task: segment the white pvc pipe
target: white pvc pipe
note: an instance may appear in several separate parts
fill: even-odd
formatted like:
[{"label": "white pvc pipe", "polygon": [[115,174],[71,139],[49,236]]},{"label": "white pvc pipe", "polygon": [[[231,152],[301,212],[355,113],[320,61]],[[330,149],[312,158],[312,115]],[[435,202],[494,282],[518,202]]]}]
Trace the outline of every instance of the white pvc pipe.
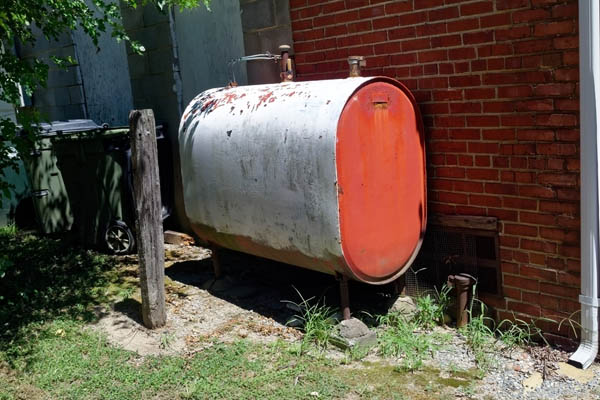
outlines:
[{"label": "white pvc pipe", "polygon": [[581,304],[581,319],[582,329],[580,346],[570,358],[569,363],[585,369],[594,361],[598,352],[599,338],[599,316],[598,312],[599,302],[598,262],[599,206],[598,142],[597,138],[599,115],[598,101],[600,97],[600,9],[598,0],[579,0],[580,63],[580,143],[581,165],[581,294],[579,300]]}]

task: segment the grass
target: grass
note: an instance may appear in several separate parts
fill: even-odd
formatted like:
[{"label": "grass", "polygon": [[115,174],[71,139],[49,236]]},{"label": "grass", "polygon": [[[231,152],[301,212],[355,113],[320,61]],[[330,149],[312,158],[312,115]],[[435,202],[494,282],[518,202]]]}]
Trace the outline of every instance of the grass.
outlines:
[{"label": "grass", "polygon": [[[95,309],[132,297],[137,289],[130,258],[115,258],[97,254],[54,239],[22,234],[9,227],[0,231],[0,355],[0,400],[61,398],[66,399],[130,399],[145,398],[168,399],[300,399],[321,398],[416,399],[454,398],[456,390],[468,391],[476,376],[472,371],[440,371],[425,364],[426,359],[444,344],[446,336],[430,332],[431,327],[443,320],[443,312],[447,305],[448,293],[443,290],[430,296],[429,300],[417,300],[418,316],[410,320],[396,313],[379,318],[378,352],[386,359],[376,363],[364,361],[369,351],[363,348],[350,349],[344,357],[328,358],[323,351],[333,331],[335,310],[311,299],[300,298],[298,318],[303,324],[304,337],[298,350],[297,345],[279,341],[268,345],[239,341],[232,343],[209,342],[209,347],[190,356],[177,355],[146,357],[115,347],[100,333],[89,327],[97,317]],[[164,349],[172,346],[173,336],[167,332],[161,337],[160,344]]]}]

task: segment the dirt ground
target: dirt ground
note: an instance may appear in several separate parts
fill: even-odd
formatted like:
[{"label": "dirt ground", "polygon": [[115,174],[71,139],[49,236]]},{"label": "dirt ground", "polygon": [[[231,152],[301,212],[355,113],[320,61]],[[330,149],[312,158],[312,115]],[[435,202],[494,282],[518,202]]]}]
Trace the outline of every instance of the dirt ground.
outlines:
[{"label": "dirt ground", "polygon": [[[192,354],[210,343],[213,338],[226,342],[244,338],[259,342],[269,342],[278,339],[295,342],[302,334],[294,327],[294,317],[300,310],[295,304],[310,298],[322,299],[332,307],[339,307],[339,294],[337,281],[331,276],[238,253],[223,251],[220,256],[224,274],[221,279],[215,279],[209,250],[194,246],[166,245],[166,293],[168,321],[165,327],[155,330],[147,330],[141,322],[139,289],[135,288],[128,292],[113,307],[99,310],[102,316],[96,326],[107,334],[110,341],[119,346],[143,355],[156,354]],[[380,288],[374,288],[364,285],[356,284],[350,287],[352,300],[358,306],[352,313],[377,312],[379,308],[384,309],[391,302],[391,295]],[[137,286],[137,256],[131,255],[116,258],[133,286]],[[367,306],[361,306],[366,300]]]}]

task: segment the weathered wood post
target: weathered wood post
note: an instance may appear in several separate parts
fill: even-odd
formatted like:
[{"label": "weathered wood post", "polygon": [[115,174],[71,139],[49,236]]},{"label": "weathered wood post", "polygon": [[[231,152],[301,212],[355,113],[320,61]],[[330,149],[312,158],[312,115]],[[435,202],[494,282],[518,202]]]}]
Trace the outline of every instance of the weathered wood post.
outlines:
[{"label": "weathered wood post", "polygon": [[159,175],[155,125],[153,111],[149,109],[131,111],[129,117],[131,140],[133,184],[136,219],[136,231],[140,270],[140,280],[142,300],[142,314],[144,325],[151,329],[163,326],[166,322],[164,276],[164,246]]}]

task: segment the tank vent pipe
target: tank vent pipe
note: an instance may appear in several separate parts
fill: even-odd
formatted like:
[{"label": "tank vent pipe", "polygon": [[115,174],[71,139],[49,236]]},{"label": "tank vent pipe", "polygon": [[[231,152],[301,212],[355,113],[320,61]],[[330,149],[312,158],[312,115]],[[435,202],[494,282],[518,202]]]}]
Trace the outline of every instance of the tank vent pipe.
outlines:
[{"label": "tank vent pipe", "polygon": [[349,68],[349,77],[360,77],[361,75],[361,69],[362,67],[366,67],[366,62],[363,56],[349,56],[347,62],[348,60]]}]

